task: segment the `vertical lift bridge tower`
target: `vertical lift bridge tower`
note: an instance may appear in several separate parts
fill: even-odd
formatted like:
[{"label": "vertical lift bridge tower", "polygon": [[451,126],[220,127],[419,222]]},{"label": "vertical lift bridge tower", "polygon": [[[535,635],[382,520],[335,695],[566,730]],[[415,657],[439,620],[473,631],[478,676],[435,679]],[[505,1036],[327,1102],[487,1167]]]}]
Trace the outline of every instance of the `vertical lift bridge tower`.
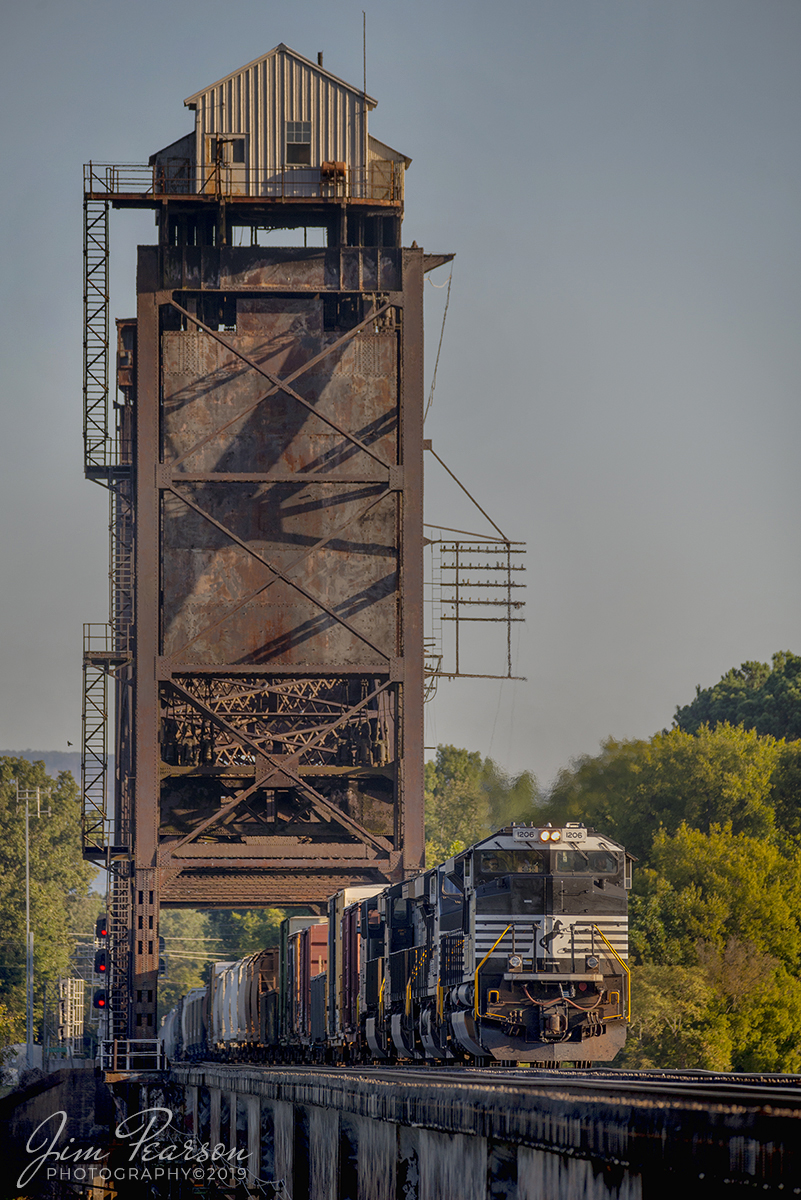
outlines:
[{"label": "vertical lift bridge tower", "polygon": [[[196,128],[140,166],[90,165],[85,169],[86,257],[85,449],[87,474],[108,487],[111,500],[111,614],[109,627],[86,627],[84,660],[84,842],[86,855],[112,870],[110,1034],[118,1038],[155,1038],[160,907],[318,904],[343,885],[400,880],[423,863],[423,273],[450,258],[400,246],[405,158],[368,134],[368,113],[376,101],[282,44],[262,57],[187,99]],[[139,247],[136,319],[117,321],[117,399],[110,418],[108,399],[108,208],[154,208],[159,244]],[[116,778],[107,798],[104,718],[107,678],[114,678]],[[279,248],[284,229],[325,230],[325,247]]]}]

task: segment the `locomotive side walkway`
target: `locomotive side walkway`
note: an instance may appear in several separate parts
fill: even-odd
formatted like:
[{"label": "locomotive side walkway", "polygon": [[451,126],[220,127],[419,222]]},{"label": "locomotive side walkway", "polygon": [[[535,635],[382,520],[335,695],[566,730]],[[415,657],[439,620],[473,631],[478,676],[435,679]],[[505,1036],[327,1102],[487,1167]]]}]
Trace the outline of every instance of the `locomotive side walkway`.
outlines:
[{"label": "locomotive side walkway", "polygon": [[352,1195],[355,1200],[440,1200],[495,1200],[557,1200],[558,1196],[624,1200],[673,1195],[706,1196],[756,1189],[763,1195],[801,1195],[801,1088],[795,1076],[754,1083],[736,1077],[587,1075],[531,1070],[412,1069],[236,1066],[202,1063],[173,1067],[170,1080],[184,1092],[186,1126],[201,1140],[246,1150],[261,1179],[276,1181],[275,1193],[297,1200],[329,1200]]}]

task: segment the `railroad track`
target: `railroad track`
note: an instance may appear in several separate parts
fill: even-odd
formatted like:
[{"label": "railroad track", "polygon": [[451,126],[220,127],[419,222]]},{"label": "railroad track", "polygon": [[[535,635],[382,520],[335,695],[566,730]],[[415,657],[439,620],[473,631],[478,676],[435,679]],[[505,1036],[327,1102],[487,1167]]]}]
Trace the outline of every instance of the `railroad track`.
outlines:
[{"label": "railroad track", "polygon": [[617,1098],[646,1096],[701,1101],[708,1103],[738,1102],[746,1105],[771,1108],[779,1104],[787,1114],[794,1109],[801,1111],[801,1076],[763,1073],[722,1073],[698,1070],[630,1071],[603,1069],[559,1071],[555,1069],[453,1066],[421,1067],[386,1067],[379,1064],[354,1066],[267,1064],[230,1064],[208,1063],[213,1069],[224,1065],[233,1070],[260,1071],[281,1075],[320,1077],[328,1075],[335,1079],[361,1079],[396,1085],[462,1086],[495,1087],[528,1093],[539,1092],[614,1094]]}]

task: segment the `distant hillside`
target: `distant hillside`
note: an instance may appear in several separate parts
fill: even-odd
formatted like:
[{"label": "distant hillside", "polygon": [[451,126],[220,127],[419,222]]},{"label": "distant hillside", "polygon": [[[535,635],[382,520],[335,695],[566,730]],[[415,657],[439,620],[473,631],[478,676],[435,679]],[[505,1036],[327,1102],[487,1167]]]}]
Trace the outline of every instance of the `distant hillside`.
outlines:
[{"label": "distant hillside", "polygon": [[[8,757],[21,758],[31,762],[44,761],[46,770],[49,775],[55,776],[62,771],[70,771],[75,779],[80,783],[81,767],[81,753],[77,750],[62,751],[46,750],[14,750],[2,749],[0,753],[0,757]],[[109,780],[113,780],[114,763],[112,755],[109,759]]]}]

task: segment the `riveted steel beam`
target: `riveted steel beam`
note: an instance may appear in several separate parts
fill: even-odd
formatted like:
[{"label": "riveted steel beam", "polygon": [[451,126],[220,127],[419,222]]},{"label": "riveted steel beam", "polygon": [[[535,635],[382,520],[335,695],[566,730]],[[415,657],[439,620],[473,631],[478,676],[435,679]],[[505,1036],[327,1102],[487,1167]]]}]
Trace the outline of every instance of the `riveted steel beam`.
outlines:
[{"label": "riveted steel beam", "polygon": [[229,421],[205,437],[173,462],[172,466],[178,465],[213,438],[226,430],[280,390],[290,396],[310,412],[388,470],[391,466],[351,432],[310,404],[291,387],[291,383],[350,341],[357,333],[371,325],[392,306],[388,303],[380,306],[366,318],[321,352],[311,358],[284,379],[280,379],[217,333],[172,299],[171,304],[177,311],[271,383],[273,387],[255,402],[248,406]]}]

